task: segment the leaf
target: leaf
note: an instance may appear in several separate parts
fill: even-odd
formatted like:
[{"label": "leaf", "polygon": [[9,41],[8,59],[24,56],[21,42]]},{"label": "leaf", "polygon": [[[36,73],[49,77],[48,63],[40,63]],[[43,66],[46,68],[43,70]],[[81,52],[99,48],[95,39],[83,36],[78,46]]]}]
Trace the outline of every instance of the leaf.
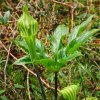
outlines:
[{"label": "leaf", "polygon": [[75,52],[74,53],[69,55],[65,58],[61,59],[59,59],[59,63],[64,63],[70,61],[75,58],[81,55],[81,53],[77,51]]},{"label": "leaf", "polygon": [[36,39],[36,43],[37,51],[40,52],[44,52],[44,48],[43,44],[40,40]]},{"label": "leaf", "polygon": [[76,58],[77,57],[81,55],[81,53],[77,51],[75,52],[72,54],[71,54],[64,58],[58,60],[57,63],[57,71],[58,71],[63,67],[65,67],[63,66],[69,62],[67,61],[71,61],[71,60]]},{"label": "leaf", "polygon": [[91,15],[87,20],[83,22],[79,25],[74,28],[74,31],[71,35],[69,39],[69,43],[70,42],[73,40],[80,34],[85,30],[86,30],[87,26],[91,21],[94,16],[95,15]]},{"label": "leaf", "polygon": [[21,71],[19,70],[15,70],[17,71],[13,71],[11,72],[13,81],[16,85],[17,82],[17,84],[21,84],[22,82],[22,80],[24,77],[22,70]]},{"label": "leaf", "polygon": [[79,52],[75,52],[74,54],[70,54],[68,57],[59,59],[58,61],[57,59],[57,62],[54,60],[50,58],[43,59],[37,60],[34,61],[35,64],[41,64],[48,69],[54,72],[57,71],[58,71],[69,61],[70,61],[76,57],[81,55],[81,53]]},{"label": "leaf", "polygon": [[65,52],[66,48],[61,48],[56,54],[57,59],[61,59],[66,57],[66,50]]},{"label": "leaf", "polygon": [[4,18],[0,16],[0,22],[2,25],[4,20],[2,19]]},{"label": "leaf", "polygon": [[56,53],[59,49],[61,44],[61,38],[65,35],[67,35],[68,31],[67,27],[64,25],[59,25],[54,32],[54,34],[52,36],[52,41],[51,39],[52,45],[52,52]]},{"label": "leaf", "polygon": [[25,41],[26,40],[17,41],[19,40],[14,40],[14,41],[16,44],[17,45],[22,48],[23,51],[27,53],[29,52],[28,49],[28,47]]},{"label": "leaf", "polygon": [[72,86],[68,86],[63,89],[59,91],[58,100],[76,100],[76,97],[79,89],[79,85],[70,85]]},{"label": "leaf", "polygon": [[48,56],[45,51],[44,46],[42,42],[40,40],[36,39],[36,54],[37,52],[36,57],[40,59],[40,58],[44,59],[42,58],[47,58]]},{"label": "leaf", "polygon": [[6,96],[0,96],[0,100],[8,100]]},{"label": "leaf", "polygon": [[5,91],[5,90],[0,90],[0,95],[6,92]]},{"label": "leaf", "polygon": [[30,56],[28,55],[23,56],[25,57],[20,58],[16,61],[13,63],[17,65],[22,65],[32,63],[31,60]]},{"label": "leaf", "polygon": [[15,89],[16,88],[23,89],[24,87],[23,86],[18,84],[14,84]]},{"label": "leaf", "polygon": [[86,97],[86,99],[85,98],[81,100],[97,100],[99,100],[95,97]]},{"label": "leaf", "polygon": [[34,63],[37,64],[41,64],[45,67],[51,70],[53,70],[53,68],[55,65],[55,63],[53,59],[47,58],[45,59],[35,60]]},{"label": "leaf", "polygon": [[[44,50],[44,46],[42,42],[40,40],[36,39],[36,50],[37,54],[38,54],[43,57],[44,56],[46,55]],[[17,45],[23,49],[24,51],[24,52],[28,53],[29,51],[28,52],[28,47],[25,41],[26,40],[17,41],[19,40],[16,41],[15,39],[14,41],[16,44]]]},{"label": "leaf", "polygon": [[69,53],[73,53],[74,52],[82,45],[95,33],[99,31],[99,29],[92,29],[92,30],[85,33],[80,36],[69,43],[66,47],[66,52]]},{"label": "leaf", "polygon": [[84,71],[85,72],[92,78],[95,80],[95,78],[94,77],[88,69],[80,63],[79,62],[79,67],[81,67]]},{"label": "leaf", "polygon": [[3,19],[3,24],[6,24],[9,19],[10,15],[10,11],[7,11],[4,16]]},{"label": "leaf", "polygon": [[36,57],[36,42],[35,38],[36,38],[34,34],[33,36],[29,36],[25,37],[25,41],[28,47],[28,50],[31,58],[33,61]]}]

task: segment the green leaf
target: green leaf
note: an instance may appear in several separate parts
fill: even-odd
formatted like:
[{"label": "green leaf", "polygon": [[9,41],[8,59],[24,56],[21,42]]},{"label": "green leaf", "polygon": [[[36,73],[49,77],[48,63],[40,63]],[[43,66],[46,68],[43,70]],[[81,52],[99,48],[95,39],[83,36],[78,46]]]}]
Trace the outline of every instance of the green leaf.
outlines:
[{"label": "green leaf", "polygon": [[79,62],[79,67],[81,67],[84,71],[85,72],[92,78],[95,80],[95,78],[94,77],[88,69],[80,63]]},{"label": "green leaf", "polygon": [[77,51],[78,52],[76,52],[73,54],[71,54],[65,58],[60,58],[62,59],[57,60],[57,62],[54,60],[49,58],[37,60],[34,61],[35,64],[41,64],[48,69],[54,71],[52,72],[58,71],[69,61],[70,61],[78,56],[82,55],[81,54],[81,53]]},{"label": "green leaf", "polygon": [[34,34],[33,36],[29,36],[25,37],[25,41],[28,47],[28,50],[32,60],[34,60],[36,57],[36,42],[35,38],[36,38]]},{"label": "green leaf", "polygon": [[14,41],[16,44],[17,45],[22,48],[23,51],[27,53],[29,52],[28,49],[28,47],[25,41],[26,40],[17,41],[19,40],[14,40]]},{"label": "green leaf", "polygon": [[97,100],[99,100],[95,97],[86,97],[86,99],[85,98],[81,100]]},{"label": "green leaf", "polygon": [[8,100],[6,96],[0,96],[0,100]]},{"label": "green leaf", "polygon": [[36,39],[36,54],[37,52],[36,56],[39,60],[41,57],[41,59],[45,58],[49,57],[48,56],[45,51],[44,46],[42,42],[40,40]]},{"label": "green leaf", "polygon": [[10,15],[10,11],[7,11],[4,16],[5,17],[1,17],[0,15],[0,23],[5,24],[7,24],[7,22],[9,19]]},{"label": "green leaf", "polygon": [[49,70],[53,71],[54,72],[58,71],[58,66],[55,65],[57,64],[53,59],[49,58],[47,58],[45,59],[35,60],[34,63],[37,64],[41,64],[46,68]]},{"label": "green leaf", "polygon": [[60,58],[58,62],[64,64],[69,61],[70,61],[75,58],[81,55],[81,53],[77,51],[75,52],[74,53],[67,56],[66,58],[61,59]]},{"label": "green leaf", "polygon": [[3,21],[3,17],[0,16],[0,23],[3,24],[4,20]]},{"label": "green leaf", "polygon": [[87,26],[91,21],[94,15],[91,15],[87,20],[83,22],[79,25],[74,28],[74,31],[71,35],[69,39],[69,43],[70,42],[74,39],[80,34],[85,31],[83,30],[86,30]]},{"label": "green leaf", "polygon": [[3,19],[3,24],[6,24],[9,19],[10,15],[10,11],[7,11],[4,16]]},{"label": "green leaf", "polygon": [[77,51],[75,52],[74,53],[69,55],[64,58],[60,59],[58,59],[57,63],[57,67],[56,68],[58,72],[63,66],[64,68],[65,63],[66,64],[73,59],[75,59],[77,57],[81,55],[81,53]]},{"label": "green leaf", "polygon": [[37,64],[41,64],[45,67],[49,69],[52,69],[50,68],[55,66],[55,63],[53,59],[47,58],[45,59],[35,60],[34,63]]},{"label": "green leaf", "polygon": [[59,49],[61,44],[61,38],[65,35],[67,35],[68,31],[67,27],[64,25],[59,25],[54,32],[54,34],[52,36],[52,41],[51,39],[52,45],[52,52],[56,53]]},{"label": "green leaf", "polygon": [[21,84],[24,77],[24,75],[22,74],[24,74],[22,70],[15,70],[17,71],[13,71],[11,72],[13,81],[16,85],[17,82],[17,84]]},{"label": "green leaf", "polygon": [[24,87],[23,86],[18,84],[14,84],[15,89],[16,88],[23,89]]},{"label": "green leaf", "polygon": [[36,47],[38,48],[36,48],[38,52],[44,52],[44,48],[43,44],[40,40],[36,39]]},{"label": "green leaf", "polygon": [[61,48],[56,54],[56,58],[59,59],[65,58],[66,56],[66,50],[65,52],[66,48]]},{"label": "green leaf", "polygon": [[[37,54],[41,56],[41,57],[46,56],[44,49],[44,45],[43,44],[40,40],[36,39],[36,50]],[[29,53],[27,44],[26,44],[25,40],[17,41],[19,40],[14,40],[14,41],[16,44],[17,45],[22,48],[23,51],[24,49],[24,52]]]},{"label": "green leaf", "polygon": [[76,51],[80,46],[84,44],[84,42],[85,42],[94,34],[100,30],[98,29],[93,29],[90,31],[86,32],[80,36],[69,43],[66,47],[66,52],[68,53],[72,53]]},{"label": "green leaf", "polygon": [[5,90],[0,90],[0,95],[6,92],[5,91]]},{"label": "green leaf", "polygon": [[22,65],[32,63],[31,60],[30,56],[28,55],[23,56],[25,57],[20,58],[16,61],[13,63],[17,65]]}]

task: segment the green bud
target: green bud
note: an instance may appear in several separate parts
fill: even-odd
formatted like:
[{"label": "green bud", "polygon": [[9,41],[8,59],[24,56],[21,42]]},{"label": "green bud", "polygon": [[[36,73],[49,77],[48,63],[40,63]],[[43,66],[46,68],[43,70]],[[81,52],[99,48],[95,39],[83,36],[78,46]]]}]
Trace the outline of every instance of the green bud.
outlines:
[{"label": "green bud", "polygon": [[23,7],[23,13],[21,17],[19,18],[18,23],[18,28],[22,37],[33,36],[31,35],[36,35],[38,31],[38,23],[28,12],[28,7],[29,6],[25,5]]}]

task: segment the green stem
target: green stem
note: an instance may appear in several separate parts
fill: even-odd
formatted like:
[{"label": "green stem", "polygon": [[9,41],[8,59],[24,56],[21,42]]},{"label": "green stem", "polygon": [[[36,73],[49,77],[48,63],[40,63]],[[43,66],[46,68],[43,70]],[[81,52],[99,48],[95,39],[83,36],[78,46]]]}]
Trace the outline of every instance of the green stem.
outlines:
[{"label": "green stem", "polygon": [[57,100],[57,86],[58,88],[57,79],[57,72],[55,72],[55,100]]},{"label": "green stem", "polygon": [[36,56],[36,43],[35,38],[36,38],[34,34],[33,36],[31,36],[25,37],[25,40],[27,44],[29,50],[30,58],[31,56],[32,65],[34,66],[37,77],[40,87],[42,95],[43,100],[46,100],[46,98],[43,86],[41,81],[40,76],[38,69],[38,67],[33,65],[35,64],[33,62]]}]

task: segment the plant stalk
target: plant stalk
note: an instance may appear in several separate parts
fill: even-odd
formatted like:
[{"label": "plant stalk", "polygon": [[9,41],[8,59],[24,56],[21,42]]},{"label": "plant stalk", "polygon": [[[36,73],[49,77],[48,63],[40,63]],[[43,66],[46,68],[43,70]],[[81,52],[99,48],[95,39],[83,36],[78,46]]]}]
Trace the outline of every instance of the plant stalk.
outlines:
[{"label": "plant stalk", "polygon": [[55,100],[57,100],[57,86],[58,88],[57,79],[57,72],[55,72]]},{"label": "plant stalk", "polygon": [[37,77],[40,87],[42,95],[43,100],[46,100],[46,98],[44,90],[42,83],[40,79],[40,75],[37,67],[36,66],[34,67],[36,72]]},{"label": "plant stalk", "polygon": [[[35,59],[36,55],[36,45],[35,41],[36,43],[35,38],[36,38],[34,34],[33,36],[29,37],[25,37],[25,40],[27,44],[29,49],[29,53],[31,58],[32,64],[35,69],[35,70],[37,77],[40,87],[43,100],[46,100],[46,98],[44,90],[42,83],[40,79],[40,75],[38,69],[38,67],[36,66],[34,66],[33,60]],[[31,44],[32,42],[33,46]]]}]

